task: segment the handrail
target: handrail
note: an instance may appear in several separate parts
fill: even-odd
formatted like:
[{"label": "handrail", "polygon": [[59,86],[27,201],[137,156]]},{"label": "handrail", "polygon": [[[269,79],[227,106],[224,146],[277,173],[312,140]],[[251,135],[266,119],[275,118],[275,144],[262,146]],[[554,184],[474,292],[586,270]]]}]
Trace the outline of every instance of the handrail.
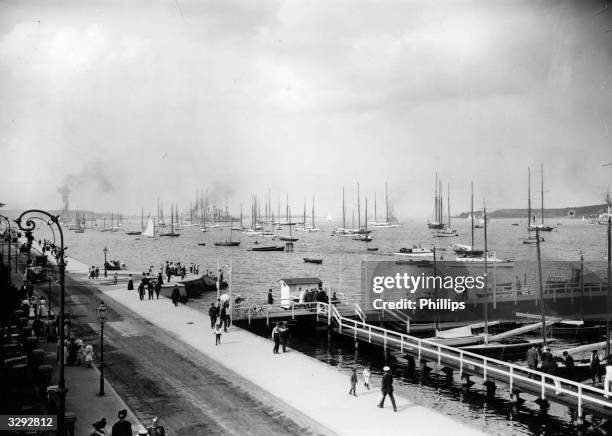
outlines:
[{"label": "handrail", "polygon": [[[374,337],[382,339],[386,345],[393,343],[402,350],[416,347],[419,357],[426,353],[434,356],[440,364],[442,358],[456,362],[462,370],[466,364],[482,369],[486,381],[488,374],[496,374],[508,377],[511,386],[516,379],[525,382],[541,392],[541,398],[545,399],[546,389],[555,389],[555,392],[567,394],[577,399],[580,414],[584,400],[606,407],[612,407],[612,401],[605,399],[606,392],[602,389],[597,388],[563,378],[527,368],[511,363],[487,357],[446,345],[410,336],[406,334],[372,325],[362,321],[344,317],[332,305],[332,317],[338,325],[340,332],[344,328],[352,329],[367,334],[368,340]],[[548,380],[552,381],[554,385],[547,385]],[[318,305],[328,305],[325,303],[318,303]],[[568,388],[572,386],[575,390]]]},{"label": "handrail", "polygon": [[354,303],[355,307],[355,315],[358,316],[361,321],[365,321],[366,319],[365,315],[359,304],[360,303]]}]

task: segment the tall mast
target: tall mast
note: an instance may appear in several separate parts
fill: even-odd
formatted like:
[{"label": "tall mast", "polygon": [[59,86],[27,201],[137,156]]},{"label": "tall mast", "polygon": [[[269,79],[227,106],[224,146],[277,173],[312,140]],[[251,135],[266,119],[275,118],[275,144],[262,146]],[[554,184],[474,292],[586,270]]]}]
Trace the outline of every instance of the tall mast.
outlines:
[{"label": "tall mast", "polygon": [[143,223],[144,215],[144,210],[145,209],[141,208],[141,234],[144,230],[144,221]]},{"label": "tall mast", "polygon": [[609,364],[610,362],[610,315],[611,293],[611,286],[612,264],[612,219],[611,217],[608,218],[607,235],[607,301],[606,308],[607,306],[606,315],[606,363]]},{"label": "tall mast", "polygon": [[539,289],[539,296],[541,313],[542,333],[543,346],[546,347],[547,343],[546,338],[546,322],[544,302],[543,287],[542,267],[541,263],[540,240],[539,229],[536,225],[536,237],[537,257],[538,267]]},{"label": "tall mast", "polygon": [[447,188],[447,198],[448,216],[448,227],[450,231],[451,226],[451,222],[450,203],[450,186],[448,183]]},{"label": "tall mast", "polygon": [[357,211],[358,221],[358,230],[361,230],[360,221],[360,194],[359,183],[357,183],[357,193],[358,207]]},{"label": "tall mast", "polygon": [[388,197],[388,185],[386,181],[385,184],[385,195],[386,213],[386,223],[389,223],[389,216]]},{"label": "tall mast", "polygon": [[343,230],[346,229],[345,216],[345,190],[343,186],[342,191],[342,208],[343,226]]},{"label": "tall mast", "polygon": [[377,198],[376,193],[375,191],[374,202],[374,207],[375,217],[374,222],[377,222]]},{"label": "tall mast", "polygon": [[530,167],[528,167],[528,218],[527,227],[528,233],[530,232],[531,228],[531,207],[530,188]]},{"label": "tall mast", "polygon": [[473,185],[473,181],[471,181],[471,232],[471,249],[474,250],[474,206]]},{"label": "tall mast", "polygon": [[543,173],[543,163],[541,163],[541,220],[542,226],[544,223],[544,192]]},{"label": "tall mast", "polygon": [[240,227],[242,230],[243,226],[243,218],[242,203],[240,203]]},{"label": "tall mast", "polygon": [[437,171],[435,174],[435,198],[434,217],[434,221],[435,223],[439,223],[438,210],[438,180]]},{"label": "tall mast", "polygon": [[304,200],[303,218],[303,224],[305,228],[306,226],[306,197]]},{"label": "tall mast", "polygon": [[288,191],[286,194],[286,221],[289,222],[289,210],[288,195]]},{"label": "tall mast", "polygon": [[484,231],[484,280],[485,284],[484,289],[485,293],[484,310],[484,326],[485,342],[488,343],[488,282],[487,284],[488,279],[487,275],[488,259],[487,229],[486,209],[487,208],[483,207]]},{"label": "tall mast", "polygon": [[315,226],[315,214],[314,210],[315,206],[315,198],[313,194],[312,203],[312,227],[314,230]]},{"label": "tall mast", "polygon": [[366,238],[367,236],[367,218],[368,220],[367,206],[368,202],[367,201],[367,195],[365,198],[365,222]]}]

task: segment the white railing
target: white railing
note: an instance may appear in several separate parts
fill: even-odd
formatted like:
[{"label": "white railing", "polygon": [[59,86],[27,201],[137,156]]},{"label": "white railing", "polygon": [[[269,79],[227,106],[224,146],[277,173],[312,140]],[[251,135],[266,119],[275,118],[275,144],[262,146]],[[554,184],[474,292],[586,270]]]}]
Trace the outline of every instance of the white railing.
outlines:
[{"label": "white railing", "polygon": [[326,316],[330,325],[333,319],[337,324],[339,333],[348,330],[353,332],[355,339],[359,337],[370,342],[374,339],[382,340],[384,348],[391,346],[399,347],[400,351],[410,350],[416,354],[419,359],[426,358],[435,359],[440,366],[443,361],[447,364],[453,364],[458,367],[461,375],[466,370],[474,371],[479,368],[485,381],[491,376],[495,375],[508,383],[510,391],[517,380],[523,382],[539,392],[542,399],[546,399],[547,390],[554,390],[556,395],[563,394],[576,399],[579,417],[581,415],[585,401],[608,408],[612,407],[612,401],[606,398],[604,390],[500,360],[491,358],[445,345],[368,324],[364,321],[343,317],[332,304],[330,313],[327,303],[317,303],[317,314]]}]

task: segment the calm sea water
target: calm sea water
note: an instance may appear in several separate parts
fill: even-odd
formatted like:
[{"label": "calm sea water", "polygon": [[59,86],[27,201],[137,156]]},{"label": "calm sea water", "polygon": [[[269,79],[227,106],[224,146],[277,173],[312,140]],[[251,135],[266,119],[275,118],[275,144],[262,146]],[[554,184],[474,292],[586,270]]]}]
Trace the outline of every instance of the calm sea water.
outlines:
[{"label": "calm sea water", "polygon": [[[88,229],[83,235],[67,231],[65,236],[68,255],[91,265],[103,265],[103,248],[108,247],[108,258],[123,261],[130,270],[143,271],[152,266],[156,269],[167,260],[201,264],[201,271],[216,270],[217,264],[226,271],[231,263],[233,294],[263,302],[270,287],[277,294],[280,278],[288,277],[317,276],[341,296],[358,297],[360,290],[360,269],[362,260],[390,260],[394,251],[415,245],[430,247],[433,243],[442,252],[454,242],[470,244],[469,220],[454,220],[460,236],[453,238],[432,238],[423,219],[404,220],[403,227],[373,230],[373,241],[366,244],[343,236],[329,236],[338,223],[318,222],[322,231],[313,233],[294,232],[293,236],[300,238],[294,245],[294,252],[249,252],[256,240],[262,245],[285,245],[282,241],[247,236],[234,231],[231,238],[241,242],[240,247],[215,247],[213,242],[229,239],[229,228],[214,228],[202,233],[198,227],[187,227],[180,231],[181,237],[150,239],[126,235],[122,232],[101,232]],[[492,434],[576,434],[567,409],[553,404],[548,414],[542,415],[534,404],[527,406],[517,415],[510,417],[510,404],[501,398],[488,402],[478,386],[467,392],[457,384],[445,385],[442,377],[423,380],[400,376],[405,369],[403,357],[397,353],[393,357],[401,392],[414,401],[466,421],[478,420],[477,426]],[[590,226],[578,219],[561,219],[548,222],[559,225],[557,230],[544,234],[546,241],[542,246],[543,260],[577,261],[583,253],[586,265],[602,266],[606,248],[606,226]],[[354,366],[372,366],[374,374],[384,363],[383,351],[368,348],[355,350],[352,340],[318,331],[294,334],[292,346],[302,352],[347,371]],[[500,219],[491,221],[488,227],[488,247],[498,257],[524,261],[536,261],[536,247],[521,244],[521,240],[525,235],[525,220]],[[194,307],[204,309],[215,296],[206,294],[201,300],[189,302]],[[303,257],[319,257],[324,260],[322,265],[304,263]],[[483,246],[483,230],[478,228],[475,238],[477,248]],[[123,224],[125,230],[140,229],[140,220]],[[378,253],[367,252],[365,247],[379,247]],[[566,347],[568,342],[558,341],[556,347]],[[601,434],[588,429],[584,434]],[[287,235],[289,230],[280,230],[280,234]],[[37,237],[45,237],[42,231]],[[203,241],[207,246],[198,246]]]}]

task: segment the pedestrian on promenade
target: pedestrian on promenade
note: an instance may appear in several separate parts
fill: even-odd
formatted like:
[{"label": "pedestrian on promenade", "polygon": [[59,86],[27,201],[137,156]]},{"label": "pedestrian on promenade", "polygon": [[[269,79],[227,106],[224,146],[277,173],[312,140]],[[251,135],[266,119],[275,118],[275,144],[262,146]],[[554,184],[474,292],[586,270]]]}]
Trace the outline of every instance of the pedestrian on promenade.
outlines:
[{"label": "pedestrian on promenade", "polygon": [[214,304],[215,303],[211,303],[211,307],[210,307],[208,312],[211,322],[211,328],[212,330],[215,326],[217,318],[217,310]]},{"label": "pedestrian on promenade", "polygon": [[356,369],[354,368],[353,367],[352,372],[350,378],[351,389],[349,391],[349,395],[353,394],[351,395],[357,396],[356,393],[357,378]]},{"label": "pedestrian on promenade", "polygon": [[127,286],[127,290],[133,290],[134,288],[133,279],[132,281],[132,276],[130,273]]},{"label": "pedestrian on promenade", "polygon": [[84,360],[87,365],[87,367],[91,368],[92,363],[93,359],[93,346],[89,344],[87,345],[86,345],[83,353],[84,357]]},{"label": "pedestrian on promenade", "polygon": [[[527,350],[526,355],[526,359],[528,368],[533,370],[537,370],[538,362],[538,353],[535,347],[535,345],[533,345]],[[533,378],[533,374],[529,374],[529,378]]]},{"label": "pedestrian on promenade", "polygon": [[385,399],[388,394],[391,401],[394,411],[397,412],[397,408],[393,394],[393,376],[389,373],[390,369],[387,365],[383,368],[384,374],[382,380],[382,388],[381,386],[382,397],[380,402],[378,405],[379,408],[383,408]]},{"label": "pedestrian on promenade", "polygon": [[148,428],[149,436],[165,436],[165,430],[163,426],[161,425],[158,417],[154,417],[152,423],[152,425]]},{"label": "pedestrian on promenade", "polygon": [[118,281],[118,274],[116,271],[113,276],[113,284],[116,285],[117,285]]},{"label": "pedestrian on promenade", "polygon": [[106,430],[106,420],[107,419],[103,418],[102,419],[92,424],[94,430],[91,434],[91,436],[107,436],[108,434]]},{"label": "pedestrian on promenade", "polygon": [[286,352],[286,348],[288,340],[289,334],[289,329],[286,321],[285,320],[279,330],[280,342],[282,346],[282,349],[283,353]]},{"label": "pedestrian on promenade", "polygon": [[161,272],[159,272],[157,278],[158,283],[163,284],[163,276]]},{"label": "pedestrian on promenade", "polygon": [[215,345],[220,345],[221,341],[221,335],[222,333],[221,328],[221,324],[219,323],[220,324],[215,324],[215,326],[213,328],[213,332],[215,335]]},{"label": "pedestrian on promenade", "polygon": [[273,352],[274,354],[278,354],[279,350],[280,340],[280,324],[278,321],[272,331],[272,338],[274,342]]},{"label": "pedestrian on promenade", "polygon": [[595,379],[597,376],[599,381],[601,384],[602,378],[601,380],[600,363],[600,359],[598,353],[598,352],[595,348],[592,352],[592,353],[590,357],[589,366],[591,371],[592,383],[595,384]]},{"label": "pedestrian on promenade", "polygon": [[175,285],[171,294],[171,298],[173,303],[175,307],[177,307],[179,302],[180,296],[180,292],[178,287],[175,283]]},{"label": "pedestrian on promenade", "polygon": [[159,299],[159,295],[161,290],[161,283],[158,281],[156,281],[154,287],[156,295],[156,299]]},{"label": "pedestrian on promenade", "polygon": [[82,364],[82,359],[84,355],[84,345],[82,339],[77,339],[75,340],[76,352],[76,364],[79,366],[83,365]]},{"label": "pedestrian on promenade", "polygon": [[144,300],[145,291],[144,288],[144,282],[141,281],[138,287],[138,289],[139,297],[141,301]]},{"label": "pedestrian on promenade", "polygon": [[99,277],[99,267],[96,266],[95,269],[94,275],[95,279],[98,279]]},{"label": "pedestrian on promenade", "polygon": [[364,381],[364,385],[369,391],[370,387],[370,378],[371,374],[368,368],[364,368],[362,372],[363,373]]},{"label": "pedestrian on promenade", "polygon": [[127,414],[127,410],[123,409],[118,412],[118,420],[112,427],[111,436],[132,436],[132,432],[131,423],[126,420]]},{"label": "pedestrian on promenade", "polygon": [[93,279],[95,276],[95,268],[93,265],[89,270],[89,279]]},{"label": "pedestrian on promenade", "polygon": [[268,305],[270,305],[274,304],[274,300],[272,294],[272,289],[269,289],[268,295],[267,297],[268,301]]},{"label": "pedestrian on promenade", "polygon": [[151,281],[148,281],[147,287],[148,293],[148,298],[149,300],[153,299],[154,287]]}]

